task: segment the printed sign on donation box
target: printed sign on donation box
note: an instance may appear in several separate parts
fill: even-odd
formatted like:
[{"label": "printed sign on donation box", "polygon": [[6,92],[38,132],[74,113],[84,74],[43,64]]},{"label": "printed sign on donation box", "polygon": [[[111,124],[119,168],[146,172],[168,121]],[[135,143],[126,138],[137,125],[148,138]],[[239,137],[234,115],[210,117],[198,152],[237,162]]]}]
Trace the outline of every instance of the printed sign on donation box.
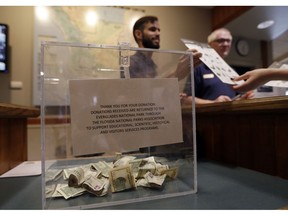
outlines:
[{"label": "printed sign on donation box", "polygon": [[174,78],[153,79],[133,79],[109,79],[69,80],[70,99],[71,121],[71,130],[73,153],[76,156],[106,152],[125,151],[137,150],[141,147],[155,146],[183,142],[182,127],[181,109],[179,93],[178,79]]}]

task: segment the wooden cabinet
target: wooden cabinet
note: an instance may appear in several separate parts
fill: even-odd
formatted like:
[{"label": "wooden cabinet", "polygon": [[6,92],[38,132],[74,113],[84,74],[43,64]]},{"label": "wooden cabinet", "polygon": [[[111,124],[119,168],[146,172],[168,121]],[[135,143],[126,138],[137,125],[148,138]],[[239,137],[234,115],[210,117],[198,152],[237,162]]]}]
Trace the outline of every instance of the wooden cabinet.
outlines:
[{"label": "wooden cabinet", "polygon": [[27,118],[32,117],[36,117],[40,115],[40,110],[32,107],[28,107],[15,105],[7,104],[0,103],[0,175],[13,168],[22,162],[27,160]]},{"label": "wooden cabinet", "polygon": [[[247,168],[288,179],[288,97],[272,97],[268,98],[261,98],[239,101],[226,102],[196,106],[196,121],[197,141],[202,140],[196,145],[203,145],[205,158]],[[183,107],[183,118],[191,118],[189,111],[190,107]]]}]

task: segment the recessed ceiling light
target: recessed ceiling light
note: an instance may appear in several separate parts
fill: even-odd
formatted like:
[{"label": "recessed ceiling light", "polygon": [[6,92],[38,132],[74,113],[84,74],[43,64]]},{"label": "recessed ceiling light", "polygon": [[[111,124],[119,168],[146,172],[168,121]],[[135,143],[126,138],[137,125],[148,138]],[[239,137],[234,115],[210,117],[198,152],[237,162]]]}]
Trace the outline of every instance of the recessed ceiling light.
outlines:
[{"label": "recessed ceiling light", "polygon": [[88,11],[86,14],[86,23],[91,26],[95,26],[97,22],[98,18],[97,13],[94,11]]},{"label": "recessed ceiling light", "polygon": [[39,6],[35,8],[36,10],[36,15],[39,20],[43,21],[47,21],[49,18],[49,12],[47,7],[43,6]]},{"label": "recessed ceiling light", "polygon": [[258,29],[264,29],[269,27],[273,25],[274,23],[274,21],[272,20],[268,20],[263,22],[262,22],[259,24],[257,26]]}]

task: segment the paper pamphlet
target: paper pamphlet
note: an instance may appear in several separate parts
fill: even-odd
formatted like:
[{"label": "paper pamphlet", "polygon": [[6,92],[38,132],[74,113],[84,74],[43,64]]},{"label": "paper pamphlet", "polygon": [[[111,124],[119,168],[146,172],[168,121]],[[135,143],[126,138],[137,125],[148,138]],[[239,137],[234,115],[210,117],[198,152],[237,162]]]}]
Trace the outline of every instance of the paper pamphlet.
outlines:
[{"label": "paper pamphlet", "polygon": [[221,56],[212,48],[207,44],[189,40],[185,39],[181,39],[184,44],[185,44],[187,48],[192,49],[196,49],[197,51],[202,53],[202,57],[200,59],[206,66],[210,68],[217,77],[224,83],[231,84],[229,85],[234,85],[242,83],[244,81],[236,82],[232,81],[232,78],[239,76],[239,74],[225,62]]},{"label": "paper pamphlet", "polygon": [[19,165],[12,169],[1,175],[0,178],[15,177],[32,176],[40,175],[41,173],[41,161],[26,161],[24,162],[23,162]]},{"label": "paper pamphlet", "polygon": [[141,147],[153,146],[183,142],[182,129],[182,122],[178,80],[173,78],[153,79],[146,78],[140,79],[134,79],[112,79],[78,80],[70,80],[69,84],[70,96],[72,145],[74,155],[84,155],[105,152],[137,150]]},{"label": "paper pamphlet", "polygon": [[[280,87],[288,88],[288,81],[280,81],[276,80],[278,81],[274,80],[276,81],[270,81],[263,85],[266,85],[264,86]],[[288,64],[282,64],[275,62],[273,64],[268,67],[271,68],[275,68],[288,69]]]}]

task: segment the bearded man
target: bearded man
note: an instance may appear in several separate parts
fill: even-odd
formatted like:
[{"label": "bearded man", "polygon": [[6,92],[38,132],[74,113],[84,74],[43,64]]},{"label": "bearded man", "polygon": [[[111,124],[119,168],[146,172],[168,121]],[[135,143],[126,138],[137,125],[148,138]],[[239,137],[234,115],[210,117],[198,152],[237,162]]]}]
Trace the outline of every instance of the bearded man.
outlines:
[{"label": "bearded man", "polygon": [[[133,35],[136,42],[140,48],[159,49],[160,47],[160,27],[158,19],[156,16],[144,16],[136,21],[133,27]],[[130,65],[129,69],[131,78],[155,78],[157,75],[157,66],[152,59],[153,52],[142,51],[138,51],[130,57]],[[166,77],[170,78],[174,77],[180,80],[186,77],[190,72],[190,60],[188,55],[184,55],[179,58],[179,61],[176,70],[170,72]],[[196,50],[192,49],[187,51],[192,51],[194,67],[200,63],[200,58],[203,55]]]}]

